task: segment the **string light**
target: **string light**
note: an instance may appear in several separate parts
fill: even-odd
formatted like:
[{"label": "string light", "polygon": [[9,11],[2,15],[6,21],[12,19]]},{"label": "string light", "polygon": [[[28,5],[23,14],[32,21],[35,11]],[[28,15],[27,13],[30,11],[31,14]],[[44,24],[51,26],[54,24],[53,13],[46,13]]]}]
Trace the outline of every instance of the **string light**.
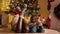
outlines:
[{"label": "string light", "polygon": [[9,6],[10,0],[2,0],[1,11],[5,11],[10,9]]}]

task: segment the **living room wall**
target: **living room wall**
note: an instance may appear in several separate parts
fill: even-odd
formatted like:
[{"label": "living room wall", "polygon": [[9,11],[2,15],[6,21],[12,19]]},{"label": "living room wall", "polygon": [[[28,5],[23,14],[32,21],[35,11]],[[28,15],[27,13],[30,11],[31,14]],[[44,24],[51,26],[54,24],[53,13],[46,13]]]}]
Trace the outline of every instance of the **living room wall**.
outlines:
[{"label": "living room wall", "polygon": [[48,17],[48,9],[47,8],[48,4],[48,0],[38,0],[38,2],[40,6],[39,14],[42,14],[42,17],[45,17],[46,20]]}]

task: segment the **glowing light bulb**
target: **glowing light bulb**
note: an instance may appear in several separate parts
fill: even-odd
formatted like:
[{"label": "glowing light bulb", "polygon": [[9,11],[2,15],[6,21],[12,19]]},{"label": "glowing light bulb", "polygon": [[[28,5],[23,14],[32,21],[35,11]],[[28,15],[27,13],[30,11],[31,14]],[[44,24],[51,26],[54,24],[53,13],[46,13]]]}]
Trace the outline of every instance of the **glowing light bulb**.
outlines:
[{"label": "glowing light bulb", "polygon": [[6,9],[10,9],[10,7],[6,7]]},{"label": "glowing light bulb", "polygon": [[4,10],[4,8],[1,8],[1,10]]}]

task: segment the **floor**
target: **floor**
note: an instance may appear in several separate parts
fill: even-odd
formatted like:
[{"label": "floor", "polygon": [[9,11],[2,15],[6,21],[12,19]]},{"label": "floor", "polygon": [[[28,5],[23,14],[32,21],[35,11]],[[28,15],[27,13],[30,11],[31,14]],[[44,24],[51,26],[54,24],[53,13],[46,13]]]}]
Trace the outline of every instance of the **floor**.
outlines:
[{"label": "floor", "polygon": [[5,27],[3,27],[1,28],[0,29],[0,33],[14,33]]},{"label": "floor", "polygon": [[[60,32],[59,32],[55,30],[47,29],[46,28],[44,33],[40,33],[41,34],[60,34]],[[0,28],[0,33],[6,34],[4,33],[9,33],[13,34],[15,32],[10,31],[6,28]],[[39,33],[35,33],[38,34],[39,34]],[[27,33],[26,32],[26,34],[27,34]]]}]

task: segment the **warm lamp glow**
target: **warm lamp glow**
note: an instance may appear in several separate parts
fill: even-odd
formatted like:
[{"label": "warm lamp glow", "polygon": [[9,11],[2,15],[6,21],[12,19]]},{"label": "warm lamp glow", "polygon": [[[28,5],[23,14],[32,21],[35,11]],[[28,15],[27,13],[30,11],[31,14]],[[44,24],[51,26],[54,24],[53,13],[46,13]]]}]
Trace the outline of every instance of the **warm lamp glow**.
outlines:
[{"label": "warm lamp glow", "polygon": [[9,10],[10,8],[11,7],[7,7],[5,8]]},{"label": "warm lamp glow", "polygon": [[10,0],[2,0],[1,9],[1,11],[7,11],[11,8],[9,8]]},{"label": "warm lamp glow", "polygon": [[1,8],[1,11],[4,11],[4,8]]}]

